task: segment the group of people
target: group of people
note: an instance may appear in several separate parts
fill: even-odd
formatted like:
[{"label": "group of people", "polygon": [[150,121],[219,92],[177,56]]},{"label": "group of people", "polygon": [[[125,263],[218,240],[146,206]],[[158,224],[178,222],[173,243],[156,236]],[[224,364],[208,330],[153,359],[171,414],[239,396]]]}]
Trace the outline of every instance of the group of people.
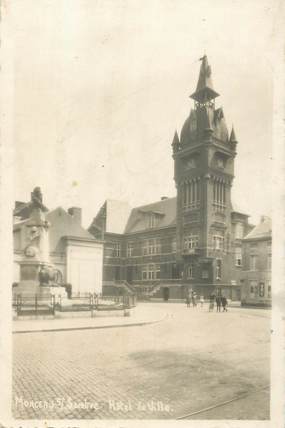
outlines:
[{"label": "group of people", "polygon": [[227,307],[228,303],[226,297],[222,295],[218,295],[212,294],[210,295],[209,304],[209,310],[210,312],[214,310],[215,304],[216,302],[216,311],[219,312],[221,311],[221,307],[223,308],[223,312],[227,312]]},{"label": "group of people", "polygon": [[[223,308],[223,312],[227,312],[227,310],[228,302],[226,297],[222,295],[219,295],[211,294],[209,300],[209,312],[214,311],[215,305],[216,302],[216,310],[217,312],[221,312],[221,308]],[[203,307],[205,300],[204,301],[204,296],[202,295],[198,298],[197,294],[193,291],[189,291],[186,296],[186,306],[190,308],[192,302],[192,307],[196,307],[199,301],[201,307]]]},{"label": "group of people", "polygon": [[203,307],[204,301],[204,297],[201,295],[199,299],[196,293],[192,291],[189,291],[187,294],[186,299],[186,303],[187,307],[190,307],[192,302],[192,306],[195,307],[197,306],[197,302],[199,302],[201,307]]}]

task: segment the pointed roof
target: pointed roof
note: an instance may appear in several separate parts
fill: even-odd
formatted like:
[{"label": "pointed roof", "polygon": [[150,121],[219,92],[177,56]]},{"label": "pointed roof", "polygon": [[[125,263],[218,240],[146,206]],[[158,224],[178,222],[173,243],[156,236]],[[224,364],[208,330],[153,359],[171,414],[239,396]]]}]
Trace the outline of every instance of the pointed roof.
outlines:
[{"label": "pointed roof", "polygon": [[211,73],[211,68],[208,63],[207,56],[205,55],[201,58],[202,62],[200,69],[199,77],[198,82],[196,89],[196,90],[190,97],[199,102],[205,102],[215,98],[220,95],[214,90],[211,77],[212,71]]},{"label": "pointed roof", "polygon": [[176,210],[177,200],[175,196],[171,198],[163,198],[162,200],[149,204],[133,208],[129,217],[124,233],[131,233],[140,232],[149,229],[146,220],[145,216],[149,213],[154,213],[159,216],[159,220],[157,226],[155,226],[159,228],[175,226],[176,222]]},{"label": "pointed roof", "polygon": [[234,128],[232,125],[232,128],[230,136],[230,142],[237,142],[237,140],[235,134]]},{"label": "pointed roof", "polygon": [[261,219],[260,223],[256,226],[251,231],[244,239],[245,240],[269,239],[272,237],[272,222],[270,217],[266,216],[262,216]]},{"label": "pointed roof", "polygon": [[176,129],[175,132],[173,140],[172,145],[172,146],[177,145],[179,145],[180,144],[178,134]]}]

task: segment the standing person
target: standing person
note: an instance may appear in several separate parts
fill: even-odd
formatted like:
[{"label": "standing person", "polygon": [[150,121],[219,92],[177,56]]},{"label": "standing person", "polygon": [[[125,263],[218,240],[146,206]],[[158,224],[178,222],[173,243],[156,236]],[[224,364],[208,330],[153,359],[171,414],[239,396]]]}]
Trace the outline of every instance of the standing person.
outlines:
[{"label": "standing person", "polygon": [[189,290],[186,295],[186,306],[189,307],[190,307],[190,295]]},{"label": "standing person", "polygon": [[214,306],[215,296],[214,294],[211,294],[209,300],[209,312],[213,311],[214,310]]},{"label": "standing person", "polygon": [[228,303],[226,298],[227,297],[223,296],[221,298],[222,308],[223,306],[223,312],[226,311],[227,311],[227,307]]},{"label": "standing person", "polygon": [[200,297],[200,306],[202,309],[204,302],[204,298],[202,294]]},{"label": "standing person", "polygon": [[221,298],[222,297],[218,296],[216,298],[217,312],[220,312],[221,310]]},{"label": "standing person", "polygon": [[196,307],[197,306],[196,301],[196,293],[194,292],[192,292],[192,301],[193,307]]}]

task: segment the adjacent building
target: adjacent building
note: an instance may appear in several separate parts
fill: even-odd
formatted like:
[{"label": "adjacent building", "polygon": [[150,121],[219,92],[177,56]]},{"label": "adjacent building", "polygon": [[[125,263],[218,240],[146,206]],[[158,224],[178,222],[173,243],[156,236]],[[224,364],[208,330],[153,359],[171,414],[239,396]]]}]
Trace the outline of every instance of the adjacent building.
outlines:
[{"label": "adjacent building", "polygon": [[[63,284],[71,284],[73,294],[89,292],[94,292],[98,293],[102,292],[103,242],[97,240],[86,230],[81,226],[81,208],[73,207],[66,211],[60,207],[50,211],[44,206],[45,217],[49,225],[48,232],[48,240],[47,244],[49,261],[60,273],[60,282]],[[29,227],[29,219],[31,212],[31,203],[16,202],[14,213],[14,224],[13,228],[14,246],[14,283],[20,282],[20,264],[30,256],[27,250],[29,245],[26,228]]]},{"label": "adjacent building", "polygon": [[270,217],[262,216],[260,223],[243,239],[242,264],[243,264],[242,273],[241,302],[244,306],[248,305],[267,306],[271,306],[271,270],[272,248],[272,227]]},{"label": "adjacent building", "polygon": [[[180,135],[175,131],[172,143],[172,154],[174,162],[174,178],[177,196],[172,198],[163,197],[159,201],[130,210],[127,204],[121,206],[118,202],[106,201],[90,226],[89,231],[95,238],[104,240],[104,259],[103,276],[105,292],[113,293],[115,288],[124,288],[154,297],[171,298],[183,298],[187,290],[191,289],[206,297],[213,292],[223,294],[232,299],[240,299],[240,292],[242,264],[242,240],[253,227],[247,222],[249,216],[234,207],[231,200],[231,193],[234,177],[234,161],[238,144],[234,129],[229,133],[222,107],[216,108],[215,101],[219,95],[214,89],[211,76],[211,69],[204,55],[201,65],[198,82],[195,92],[191,95],[194,105],[182,128]],[[120,227],[110,220],[120,218]]]}]

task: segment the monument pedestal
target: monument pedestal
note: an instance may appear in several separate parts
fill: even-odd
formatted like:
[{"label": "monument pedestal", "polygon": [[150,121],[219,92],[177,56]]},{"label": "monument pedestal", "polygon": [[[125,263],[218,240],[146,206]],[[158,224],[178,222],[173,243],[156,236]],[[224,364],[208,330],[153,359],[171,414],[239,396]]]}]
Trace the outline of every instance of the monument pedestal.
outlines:
[{"label": "monument pedestal", "polygon": [[20,295],[25,298],[25,297],[29,297],[37,295],[41,299],[50,300],[50,287],[41,286],[38,279],[40,267],[43,264],[39,261],[33,260],[34,261],[27,260],[20,262],[20,281],[18,286],[13,289],[13,295]]},{"label": "monument pedestal", "polygon": [[21,281],[20,281],[19,285],[13,289],[13,294],[25,296],[32,296],[37,294],[39,298],[44,297],[49,298],[51,293],[50,291],[50,287],[40,286],[38,281],[30,280],[23,280]]}]

